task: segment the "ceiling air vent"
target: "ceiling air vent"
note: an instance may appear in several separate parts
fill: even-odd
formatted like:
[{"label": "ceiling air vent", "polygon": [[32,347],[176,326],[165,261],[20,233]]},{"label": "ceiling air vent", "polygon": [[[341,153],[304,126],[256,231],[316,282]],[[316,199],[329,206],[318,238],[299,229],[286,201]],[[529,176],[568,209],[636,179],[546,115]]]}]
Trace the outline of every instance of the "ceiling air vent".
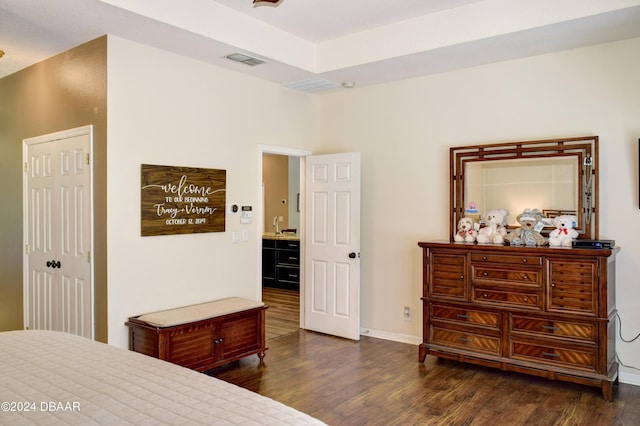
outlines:
[{"label": "ceiling air vent", "polygon": [[235,54],[226,55],[225,58],[237,62],[245,64],[250,66],[254,66],[266,63],[266,61],[253,57],[243,54],[237,53],[233,53]]},{"label": "ceiling air vent", "polygon": [[326,80],[318,78],[311,78],[308,79],[290,83],[284,85],[284,87],[295,90],[308,93],[313,93],[340,88],[341,84]]}]

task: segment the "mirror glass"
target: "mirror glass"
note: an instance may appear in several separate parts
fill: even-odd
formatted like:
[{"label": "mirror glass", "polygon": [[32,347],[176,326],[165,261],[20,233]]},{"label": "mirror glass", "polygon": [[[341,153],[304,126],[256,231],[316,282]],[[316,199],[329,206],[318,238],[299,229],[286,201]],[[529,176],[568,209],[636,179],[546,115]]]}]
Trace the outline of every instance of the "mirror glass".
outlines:
[{"label": "mirror glass", "polygon": [[577,215],[579,190],[578,184],[580,170],[577,156],[558,156],[560,157],[483,161],[470,161],[465,163],[465,207],[475,203],[479,212],[503,208],[510,211],[509,226],[518,226],[516,216],[526,208],[537,208],[549,218],[562,214]]},{"label": "mirror glass", "polygon": [[[537,209],[547,216],[544,220],[546,226],[541,232],[546,235],[555,228],[552,219],[559,215],[573,215],[577,217],[578,238],[598,239],[598,136],[569,138],[450,147],[450,204],[451,208],[450,233],[452,242],[459,220],[466,215],[480,221],[483,212],[495,209],[505,209],[509,211],[509,228],[518,227],[517,216],[526,209]],[[477,209],[468,209],[471,204]]]}]

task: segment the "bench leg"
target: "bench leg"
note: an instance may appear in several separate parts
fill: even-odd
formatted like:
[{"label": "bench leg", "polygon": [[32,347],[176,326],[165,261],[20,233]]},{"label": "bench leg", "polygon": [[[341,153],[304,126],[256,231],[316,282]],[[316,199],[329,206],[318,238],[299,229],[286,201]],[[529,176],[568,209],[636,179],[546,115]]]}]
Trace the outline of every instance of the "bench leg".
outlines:
[{"label": "bench leg", "polygon": [[265,351],[260,351],[262,352],[258,352],[257,355],[259,358],[260,362],[262,362],[266,354]]}]

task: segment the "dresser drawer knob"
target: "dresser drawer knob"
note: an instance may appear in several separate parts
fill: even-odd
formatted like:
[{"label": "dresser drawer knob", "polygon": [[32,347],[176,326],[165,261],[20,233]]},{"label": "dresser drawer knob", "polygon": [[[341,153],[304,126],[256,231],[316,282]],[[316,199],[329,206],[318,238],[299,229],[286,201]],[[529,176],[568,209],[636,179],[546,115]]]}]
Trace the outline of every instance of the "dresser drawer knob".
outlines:
[{"label": "dresser drawer knob", "polygon": [[485,271],[483,274],[484,277],[487,277],[488,276],[488,272]]},{"label": "dresser drawer knob", "polygon": [[556,358],[560,358],[561,355],[560,354],[545,352],[543,350],[542,355],[549,357]]},{"label": "dresser drawer knob", "polygon": [[528,302],[530,300],[526,297],[524,297],[523,300],[524,302]]},{"label": "dresser drawer knob", "polygon": [[528,261],[529,260],[525,258],[521,260],[524,262],[522,263],[527,263]]},{"label": "dresser drawer knob", "polygon": [[542,325],[542,328],[546,330],[557,331],[561,330],[559,329],[561,328],[556,326]]},{"label": "dresser drawer knob", "polygon": [[484,293],[483,296],[484,298],[488,298],[488,294],[486,293]]},{"label": "dresser drawer knob", "polygon": [[555,283],[551,283],[551,287],[554,288],[556,286]]},{"label": "dresser drawer knob", "polygon": [[464,279],[464,275],[460,275],[460,279],[463,280]]},{"label": "dresser drawer knob", "polygon": [[528,280],[529,279],[528,275],[525,274],[523,277],[523,279]]},{"label": "dresser drawer knob", "polygon": [[472,316],[470,315],[461,314],[457,314],[457,318],[464,319],[472,319]]},{"label": "dresser drawer knob", "polygon": [[487,257],[485,256],[484,255],[482,259],[484,260],[487,260]]},{"label": "dresser drawer knob", "polygon": [[465,343],[471,343],[472,341],[472,339],[471,338],[463,337],[458,337],[457,340]]}]

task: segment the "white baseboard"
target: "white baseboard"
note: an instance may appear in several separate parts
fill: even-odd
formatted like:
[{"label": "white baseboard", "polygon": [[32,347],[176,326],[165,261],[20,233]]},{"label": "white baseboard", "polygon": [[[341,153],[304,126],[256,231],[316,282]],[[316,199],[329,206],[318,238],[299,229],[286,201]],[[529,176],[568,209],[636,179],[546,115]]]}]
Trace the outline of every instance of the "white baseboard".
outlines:
[{"label": "white baseboard", "polygon": [[640,386],[640,374],[636,374],[624,372],[619,372],[619,382],[621,383],[633,385],[638,386]]},{"label": "white baseboard", "polygon": [[414,345],[418,345],[422,342],[422,338],[418,336],[413,336],[376,330],[368,328],[362,328],[360,331],[360,335],[364,336],[368,336],[376,338],[393,341],[401,343],[405,343]]}]

